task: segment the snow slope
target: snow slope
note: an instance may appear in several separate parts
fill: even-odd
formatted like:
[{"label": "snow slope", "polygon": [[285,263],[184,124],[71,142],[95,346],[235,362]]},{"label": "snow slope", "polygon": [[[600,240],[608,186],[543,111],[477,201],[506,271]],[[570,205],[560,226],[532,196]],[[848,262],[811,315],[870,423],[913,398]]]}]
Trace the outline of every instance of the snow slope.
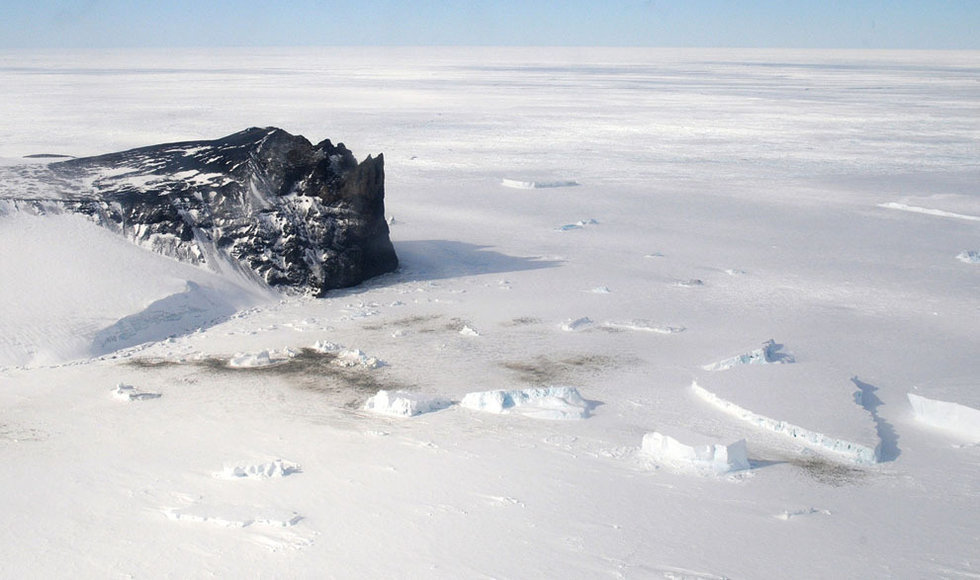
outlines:
[{"label": "snow slope", "polygon": [[244,308],[272,298],[268,291],[142,250],[78,215],[54,215],[36,216],[14,213],[0,216],[0,279],[4,279],[0,316],[0,366],[48,364],[99,355],[211,326]]},{"label": "snow slope", "polygon": [[[906,394],[978,410],[980,269],[954,257],[976,247],[980,209],[976,155],[980,99],[976,53],[538,49],[330,49],[0,53],[0,109],[6,113],[0,157],[50,153],[86,155],[181,139],[212,138],[257,124],[343,140],[354,151],[385,152],[387,208],[400,271],[320,299],[267,297],[238,282],[146,252],[72,217],[0,216],[0,445],[0,577],[851,578],[888,577],[970,578],[978,575],[980,445],[918,419]],[[564,386],[580,394],[579,420],[545,421],[526,414],[478,412],[454,403],[473,393],[558,393]],[[704,477],[678,466],[707,445],[708,455],[743,439],[748,469]],[[877,463],[860,462],[765,427],[780,423],[878,450]],[[691,383],[767,421],[754,425],[698,396]],[[705,365],[747,359],[772,337],[783,348],[759,353],[788,364]],[[675,438],[664,457],[642,450],[650,432]],[[514,189],[502,181],[560,181],[576,187]]]}]

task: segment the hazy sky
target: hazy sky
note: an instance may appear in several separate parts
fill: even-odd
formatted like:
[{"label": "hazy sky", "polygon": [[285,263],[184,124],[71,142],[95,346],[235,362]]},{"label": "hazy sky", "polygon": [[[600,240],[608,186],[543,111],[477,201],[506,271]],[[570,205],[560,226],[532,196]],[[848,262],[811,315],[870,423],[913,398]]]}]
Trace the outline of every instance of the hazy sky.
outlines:
[{"label": "hazy sky", "polygon": [[343,0],[2,0],[0,7],[0,48],[61,47],[392,45],[603,45],[612,46],[898,48],[980,49],[980,0],[728,0],[584,0],[442,0]]}]

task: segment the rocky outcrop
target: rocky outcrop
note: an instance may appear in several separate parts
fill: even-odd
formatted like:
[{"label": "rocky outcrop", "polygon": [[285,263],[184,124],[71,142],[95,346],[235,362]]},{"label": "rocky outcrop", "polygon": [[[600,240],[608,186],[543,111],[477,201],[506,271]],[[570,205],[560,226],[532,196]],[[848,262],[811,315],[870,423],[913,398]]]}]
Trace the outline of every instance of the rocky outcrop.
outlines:
[{"label": "rocky outcrop", "polygon": [[44,171],[33,169],[32,177],[60,190],[40,200],[20,200],[40,211],[53,205],[85,215],[141,245],[179,259],[221,270],[232,268],[275,287],[322,296],[327,290],[355,285],[371,277],[394,270],[398,264],[384,216],[384,164],[382,154],[359,163],[344,145],[325,140],[313,146],[308,140],[276,128],[252,128],[212,141],[195,141],[158,145],[98,156],[50,163]]}]

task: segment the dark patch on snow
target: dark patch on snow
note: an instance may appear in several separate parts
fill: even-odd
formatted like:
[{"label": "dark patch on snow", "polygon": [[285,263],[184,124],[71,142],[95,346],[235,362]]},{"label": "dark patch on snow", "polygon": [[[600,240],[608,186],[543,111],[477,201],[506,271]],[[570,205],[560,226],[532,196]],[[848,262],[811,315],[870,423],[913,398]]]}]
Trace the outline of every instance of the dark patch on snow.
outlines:
[{"label": "dark patch on snow", "polygon": [[500,366],[517,374],[521,380],[533,385],[545,385],[559,383],[567,380],[572,376],[585,373],[593,373],[615,366],[618,362],[612,357],[593,354],[583,354],[557,359],[542,355],[528,361],[509,361],[500,363]]}]

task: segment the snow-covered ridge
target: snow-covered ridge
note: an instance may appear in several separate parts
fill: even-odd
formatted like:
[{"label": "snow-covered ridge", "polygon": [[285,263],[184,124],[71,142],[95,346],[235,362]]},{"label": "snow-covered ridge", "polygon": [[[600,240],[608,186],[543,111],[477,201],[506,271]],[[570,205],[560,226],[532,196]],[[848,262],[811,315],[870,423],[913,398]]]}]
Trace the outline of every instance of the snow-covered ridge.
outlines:
[{"label": "snow-covered ridge", "polygon": [[874,464],[878,462],[879,456],[879,446],[872,447],[854,442],[836,438],[776,419],[762,416],[721,398],[699,385],[694,381],[691,386],[695,394],[702,399],[720,409],[740,419],[757,427],[777,433],[798,441],[805,446],[817,450],[831,452],[851,462],[859,464]]}]

